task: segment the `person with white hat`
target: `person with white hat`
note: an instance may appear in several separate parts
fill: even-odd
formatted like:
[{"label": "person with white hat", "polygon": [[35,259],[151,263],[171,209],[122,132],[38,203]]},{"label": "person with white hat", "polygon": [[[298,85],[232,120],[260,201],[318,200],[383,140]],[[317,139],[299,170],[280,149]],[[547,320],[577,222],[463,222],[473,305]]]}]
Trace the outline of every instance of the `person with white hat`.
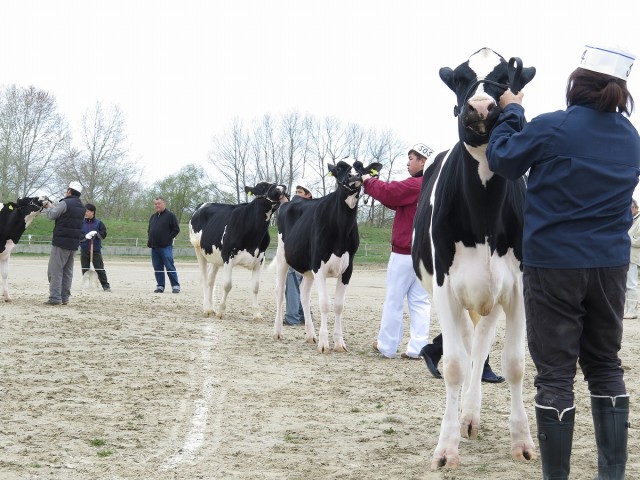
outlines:
[{"label": "person with white hat", "polygon": [[535,405],[543,478],[565,479],[569,477],[575,413],[574,384],[577,363],[581,367],[591,395],[591,406],[598,456],[598,479],[624,479],[627,458],[629,402],[619,355],[622,340],[626,277],[630,259],[631,200],[640,172],[640,136],[627,117],[632,113],[635,104],[626,84],[636,56],[621,49],[598,45],[586,45],[583,50],[578,67],[570,74],[566,89],[566,110],[543,114],[526,123],[521,92],[515,95],[508,89],[500,99],[501,115],[492,132],[487,149],[488,166],[492,172],[514,180],[529,171],[524,208],[523,253],[523,286],[529,350],[537,371]]},{"label": "person with white hat", "polygon": [[[292,326],[304,324],[305,320],[300,298],[300,285],[303,279],[301,274],[289,266],[287,274],[285,289],[286,310],[283,320],[284,324]],[[298,184],[295,190],[295,194],[293,201],[298,198],[303,199],[312,199],[312,194],[308,187],[304,184]]]},{"label": "person with white hat", "polygon": [[78,181],[71,181],[68,186],[65,198],[61,199],[56,206],[50,204],[47,208],[47,217],[55,222],[52,239],[52,247],[48,265],[49,297],[43,304],[51,306],[65,305],[69,302],[73,277],[74,258],[80,242],[84,238],[82,234],[82,225],[85,214],[85,208],[80,198],[82,186]]},{"label": "person with white hat", "polygon": [[395,358],[397,350],[403,338],[404,330],[403,314],[404,310],[404,300],[406,296],[410,317],[410,335],[406,350],[401,354],[401,358],[418,360],[421,349],[427,344],[430,325],[430,302],[429,297],[414,273],[411,255],[412,229],[422,182],[423,171],[425,164],[434,151],[423,143],[417,143],[408,150],[407,170],[410,176],[404,180],[387,182],[367,175],[363,176],[365,192],[388,208],[396,211],[392,228],[391,252],[387,268],[387,284],[380,327],[377,339],[372,346],[385,358]]}]

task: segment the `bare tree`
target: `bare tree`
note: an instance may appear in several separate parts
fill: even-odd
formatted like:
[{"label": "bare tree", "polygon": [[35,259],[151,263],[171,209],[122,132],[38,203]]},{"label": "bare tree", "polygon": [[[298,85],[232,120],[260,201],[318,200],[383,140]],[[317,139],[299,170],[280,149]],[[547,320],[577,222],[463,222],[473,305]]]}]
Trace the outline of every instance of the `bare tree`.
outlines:
[{"label": "bare tree", "polygon": [[2,186],[0,192],[5,197],[19,197],[31,195],[40,190],[50,191],[49,182],[55,176],[57,163],[63,156],[64,148],[68,140],[68,128],[62,116],[58,113],[55,97],[47,92],[34,87],[22,88],[12,85],[2,91],[0,98],[0,182]]},{"label": "bare tree", "polygon": [[59,175],[60,186],[63,190],[70,180],[78,180],[83,186],[83,199],[89,202],[101,204],[106,216],[110,216],[123,209],[129,204],[132,191],[140,187],[140,172],[136,164],[129,159],[126,141],[126,132],[124,116],[116,105],[106,109],[99,101],[94,107],[84,113],[81,126],[81,148],[68,147],[67,160],[63,165]]},{"label": "bare tree", "polygon": [[250,175],[248,161],[249,163],[249,136],[245,131],[242,122],[235,117],[229,130],[220,136],[213,139],[214,146],[213,150],[209,153],[209,161],[223,177],[226,180],[227,186],[235,190],[235,198],[237,203],[240,203],[245,194],[243,186],[247,184],[247,176]]},{"label": "bare tree", "polygon": [[309,163],[309,167],[319,176],[321,194],[326,195],[333,186],[333,182],[327,182],[327,163],[335,164],[336,161],[347,156],[348,152],[345,142],[345,133],[339,120],[331,117],[327,117],[322,120],[311,124],[311,148],[315,161]]}]

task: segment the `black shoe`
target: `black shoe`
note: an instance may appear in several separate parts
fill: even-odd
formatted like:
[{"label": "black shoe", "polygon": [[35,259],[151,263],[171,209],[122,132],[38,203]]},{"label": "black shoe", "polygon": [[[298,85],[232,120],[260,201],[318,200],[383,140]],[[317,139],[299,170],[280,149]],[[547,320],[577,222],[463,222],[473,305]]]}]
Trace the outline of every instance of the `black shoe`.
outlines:
[{"label": "black shoe", "polygon": [[431,345],[427,344],[426,346],[421,349],[419,356],[425,360],[427,368],[432,375],[436,378],[441,379],[442,375],[437,366],[440,360],[440,356],[433,354],[430,350]]},{"label": "black shoe", "polygon": [[174,287],[172,287],[172,293],[176,294],[180,293],[180,287],[178,286]]},{"label": "black shoe", "polygon": [[505,381],[505,379],[503,376],[497,375],[492,371],[491,367],[487,364],[484,368],[481,378],[482,382],[491,383],[501,383]]},{"label": "black shoe", "polygon": [[155,293],[163,293],[164,291],[164,289],[159,287],[155,289],[154,292]]},{"label": "black shoe", "polygon": [[63,304],[60,302],[53,302],[49,300],[46,301],[42,303],[47,306],[59,306]]}]

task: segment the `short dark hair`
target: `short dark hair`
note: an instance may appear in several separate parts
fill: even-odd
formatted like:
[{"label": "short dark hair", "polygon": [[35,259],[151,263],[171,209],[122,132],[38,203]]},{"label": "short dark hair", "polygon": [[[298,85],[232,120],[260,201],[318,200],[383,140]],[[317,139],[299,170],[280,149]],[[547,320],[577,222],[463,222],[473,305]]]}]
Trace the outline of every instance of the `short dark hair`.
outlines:
[{"label": "short dark hair", "polygon": [[95,214],[96,210],[96,206],[90,203],[86,203],[88,204],[85,204],[85,209],[91,211]]},{"label": "short dark hair", "polygon": [[567,83],[566,98],[567,106],[579,104],[593,104],[599,112],[616,112],[625,113],[628,117],[634,111],[634,100],[627,88],[627,82],[619,78],[609,75],[596,72],[578,67],[570,75]]}]

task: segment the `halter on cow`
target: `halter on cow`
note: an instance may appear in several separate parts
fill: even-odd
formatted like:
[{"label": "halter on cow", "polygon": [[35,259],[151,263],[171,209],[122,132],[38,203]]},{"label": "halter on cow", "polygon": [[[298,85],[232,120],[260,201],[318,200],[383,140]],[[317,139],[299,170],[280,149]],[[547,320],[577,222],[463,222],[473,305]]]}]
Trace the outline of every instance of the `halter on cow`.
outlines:
[{"label": "halter on cow", "polygon": [[[422,190],[414,223],[414,240],[412,251],[415,272],[426,289],[431,292],[441,325],[444,343],[444,375],[446,387],[446,404],[439,440],[432,459],[432,468],[459,466],[459,437],[476,438],[480,424],[482,368],[494,339],[496,325],[503,312],[506,318],[502,368],[512,394],[510,424],[512,456],[516,459],[530,459],[536,456],[522,397],[525,348],[525,322],[521,275],[523,210],[525,187],[524,178],[511,182],[489,171],[485,151],[491,131],[500,114],[498,99],[510,82],[515,90],[525,85],[535,76],[535,68],[523,68],[519,59],[512,59],[509,65],[502,56],[484,47],[455,69],[440,68],[440,77],[458,97],[454,113],[458,118],[459,141],[450,151],[440,153],[425,168]],[[468,311],[478,312],[481,316],[475,328]],[[463,395],[459,417],[460,391]]]}]

